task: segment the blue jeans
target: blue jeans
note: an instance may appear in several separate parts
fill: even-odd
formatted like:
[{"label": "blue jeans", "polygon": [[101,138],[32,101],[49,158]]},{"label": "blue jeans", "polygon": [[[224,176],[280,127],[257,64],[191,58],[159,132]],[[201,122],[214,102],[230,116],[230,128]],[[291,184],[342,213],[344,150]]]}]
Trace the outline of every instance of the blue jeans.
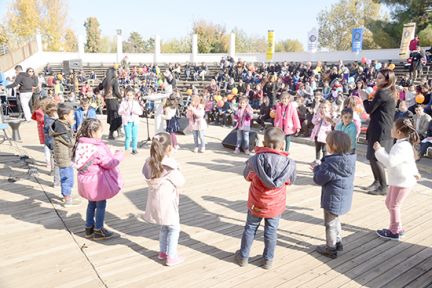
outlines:
[{"label": "blue jeans", "polygon": [[[241,243],[240,256],[244,259],[248,259],[251,247],[257,231],[263,218],[257,217],[252,215],[250,211],[248,211],[246,225],[242,236]],[[273,218],[264,218],[265,222],[264,231],[264,241],[265,247],[263,253],[263,258],[267,260],[271,260],[274,256],[274,252],[277,242],[277,230],[279,223],[280,215]]]},{"label": "blue jeans", "polygon": [[175,258],[177,255],[177,248],[180,231],[180,227],[179,224],[175,224],[177,225],[162,225],[161,227],[159,241],[160,239],[160,252],[165,253],[171,258]]},{"label": "blue jeans", "polygon": [[[89,201],[88,203],[86,217],[86,227],[90,227],[94,226],[95,229],[99,230],[103,227],[105,214],[106,204],[106,200],[101,200],[103,201]],[[96,222],[95,220],[96,217]]]},{"label": "blue jeans", "polygon": [[[244,152],[245,151],[249,149],[249,131],[243,130],[239,130],[238,128],[237,133],[237,137],[236,148],[243,148]],[[244,143],[243,147],[242,144],[242,143]]]},{"label": "blue jeans", "polygon": [[61,192],[63,196],[70,196],[72,192],[72,190],[74,183],[74,174],[73,167],[71,166],[69,167],[59,168]]},{"label": "blue jeans", "polygon": [[123,126],[125,131],[125,150],[128,150],[132,140],[132,150],[135,151],[137,150],[138,138],[138,125],[133,122],[128,122],[128,124]]},{"label": "blue jeans", "polygon": [[196,148],[205,148],[205,139],[204,141],[205,134],[205,130],[193,130],[194,143]]}]

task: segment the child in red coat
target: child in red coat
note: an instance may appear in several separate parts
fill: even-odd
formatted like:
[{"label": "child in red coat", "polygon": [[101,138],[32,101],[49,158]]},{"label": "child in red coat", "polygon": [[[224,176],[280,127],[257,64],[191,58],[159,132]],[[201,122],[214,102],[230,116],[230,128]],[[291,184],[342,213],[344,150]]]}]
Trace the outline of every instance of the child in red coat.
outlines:
[{"label": "child in red coat", "polygon": [[45,145],[44,124],[44,106],[49,103],[47,102],[50,100],[42,100],[42,101],[37,98],[37,99],[34,104],[34,111],[31,118],[37,122],[37,126],[39,139],[40,144],[44,145],[44,150],[46,165],[49,169],[51,166],[51,152],[49,148]]}]

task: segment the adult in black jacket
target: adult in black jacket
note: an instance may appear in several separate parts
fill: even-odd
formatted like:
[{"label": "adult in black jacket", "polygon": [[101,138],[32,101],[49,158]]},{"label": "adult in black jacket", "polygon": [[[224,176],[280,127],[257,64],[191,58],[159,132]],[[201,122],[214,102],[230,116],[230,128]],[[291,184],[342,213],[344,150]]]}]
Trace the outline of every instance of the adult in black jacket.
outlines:
[{"label": "adult in black jacket", "polygon": [[373,146],[375,142],[379,142],[386,151],[389,152],[393,144],[393,140],[391,135],[394,119],[396,102],[395,101],[396,90],[395,85],[396,78],[394,72],[388,69],[383,69],[378,73],[376,81],[377,87],[378,88],[375,95],[372,99],[367,99],[363,101],[364,107],[366,111],[370,116],[370,121],[366,135],[367,141],[367,158],[370,162],[371,167],[374,177],[374,181],[367,189],[369,194],[378,195],[385,195],[387,192],[387,185],[384,168],[377,160],[375,157],[375,153]]},{"label": "adult in black jacket", "polygon": [[119,105],[119,101],[121,101],[122,97],[119,90],[119,85],[117,77],[117,71],[113,68],[109,68],[106,73],[106,77],[99,86],[100,90],[104,89],[104,94],[107,112],[107,123],[110,124],[109,135],[108,139],[113,140],[114,138],[113,133],[117,130],[118,136],[122,136],[121,128],[122,122],[122,118],[118,113]]},{"label": "adult in black jacket", "polygon": [[18,108],[19,108],[21,114],[21,108],[24,113],[24,117],[27,122],[31,121],[31,117],[32,115],[30,107],[30,102],[32,98],[33,93],[33,89],[35,89],[38,85],[38,78],[34,76],[34,68],[28,68],[25,73],[22,70],[22,66],[18,65],[15,68],[16,76],[15,81],[11,84],[6,86],[6,88],[13,88],[19,85],[18,92],[19,90],[19,96],[17,96],[17,102],[19,102]]}]

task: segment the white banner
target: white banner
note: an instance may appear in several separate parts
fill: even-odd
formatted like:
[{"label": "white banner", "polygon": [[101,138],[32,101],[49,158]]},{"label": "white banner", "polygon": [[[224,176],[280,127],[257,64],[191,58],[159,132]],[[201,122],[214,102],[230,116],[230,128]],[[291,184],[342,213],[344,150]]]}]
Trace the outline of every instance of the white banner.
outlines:
[{"label": "white banner", "polygon": [[409,53],[410,53],[409,49],[409,45],[411,40],[414,39],[415,35],[416,23],[406,23],[408,24],[404,24],[404,26],[401,39],[400,51],[399,56],[400,54],[400,58],[405,59],[409,57]]},{"label": "white banner", "polygon": [[310,52],[314,53],[317,51],[318,43],[318,32],[316,28],[314,28],[309,32],[308,33],[308,45],[307,49],[309,53]]}]

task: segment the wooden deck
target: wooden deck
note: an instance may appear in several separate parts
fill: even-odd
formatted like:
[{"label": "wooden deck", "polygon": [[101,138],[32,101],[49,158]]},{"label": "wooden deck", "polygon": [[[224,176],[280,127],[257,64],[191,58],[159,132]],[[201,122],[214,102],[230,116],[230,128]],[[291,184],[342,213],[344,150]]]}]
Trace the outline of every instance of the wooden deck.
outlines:
[{"label": "wooden deck", "polygon": [[[359,190],[355,192],[352,211],[342,217],[344,236],[344,250],[336,260],[330,260],[314,252],[314,246],[324,242],[323,211],[319,208],[320,188],[312,184],[308,163],[314,158],[313,147],[301,144],[293,144],[291,155],[297,162],[298,176],[296,184],[288,189],[287,209],[281,220],[274,264],[270,272],[257,266],[263,247],[263,236],[261,228],[252,249],[250,265],[242,268],[233,263],[233,254],[239,247],[245,219],[248,184],[242,177],[243,164],[247,157],[234,155],[220,144],[228,128],[210,127],[207,132],[208,150],[203,154],[192,154],[192,136],[178,136],[182,148],[176,155],[188,183],[180,199],[181,231],[179,242],[179,252],[187,260],[177,267],[166,267],[157,259],[159,227],[144,222],[141,218],[146,203],[147,189],[140,171],[148,152],[148,148],[140,149],[137,156],[128,155],[120,168],[126,180],[125,191],[107,203],[106,226],[118,233],[121,237],[97,243],[83,238],[86,203],[74,208],[62,207],[59,188],[51,188],[51,178],[44,167],[42,146],[37,143],[36,123],[24,123],[21,128],[23,143],[12,146],[6,143],[0,145],[0,282],[0,288],[26,287],[269,287],[432,287],[432,176],[426,173],[406,201],[402,210],[404,225],[407,232],[402,242],[385,241],[376,237],[374,230],[388,226],[388,214],[384,204],[384,197],[367,195]],[[359,187],[370,184],[371,172],[363,157],[359,157],[355,183]],[[39,168],[39,175],[27,175],[28,165],[12,154],[28,154],[35,162],[29,166]],[[19,177],[18,181],[12,184],[6,180],[11,176]],[[142,122],[140,137],[145,138],[146,131]],[[122,141],[112,143],[121,149]]]}]

